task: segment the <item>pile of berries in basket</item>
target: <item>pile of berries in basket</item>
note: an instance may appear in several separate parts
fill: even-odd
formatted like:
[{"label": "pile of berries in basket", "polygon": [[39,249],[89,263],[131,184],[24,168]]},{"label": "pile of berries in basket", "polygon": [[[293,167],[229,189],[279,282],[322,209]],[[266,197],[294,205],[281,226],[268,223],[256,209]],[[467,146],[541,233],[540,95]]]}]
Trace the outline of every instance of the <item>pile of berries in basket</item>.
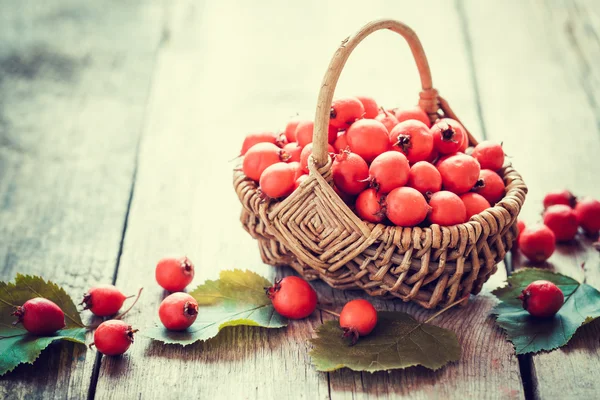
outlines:
[{"label": "pile of berries in basket", "polygon": [[[502,177],[497,173],[504,165],[504,152],[500,144],[483,142],[470,149],[467,131],[458,121],[448,118],[440,118],[432,124],[427,114],[420,108],[386,110],[378,105],[372,97],[338,98],[332,102],[328,135],[328,150],[333,160],[331,169],[335,191],[362,219],[369,222],[391,224],[406,227],[434,224],[448,226],[466,222],[472,216],[492,206],[505,196],[505,187]],[[289,122],[283,133],[265,132],[248,134],[242,146],[243,172],[247,177],[259,183],[262,195],[281,200],[294,192],[308,176],[308,160],[312,153],[314,121],[297,119]]]}]

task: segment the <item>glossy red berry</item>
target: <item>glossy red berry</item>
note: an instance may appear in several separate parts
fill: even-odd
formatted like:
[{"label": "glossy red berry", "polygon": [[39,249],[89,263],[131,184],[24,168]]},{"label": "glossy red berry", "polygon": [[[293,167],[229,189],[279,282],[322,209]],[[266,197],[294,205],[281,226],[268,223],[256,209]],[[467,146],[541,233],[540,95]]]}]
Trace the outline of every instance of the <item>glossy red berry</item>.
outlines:
[{"label": "glossy red berry", "polygon": [[553,205],[557,205],[559,204],[566,205],[572,208],[576,207],[577,200],[575,196],[571,192],[567,190],[562,190],[558,191],[554,191],[549,193],[544,196],[543,203],[545,209]]},{"label": "glossy red berry", "polygon": [[393,189],[386,197],[386,214],[391,222],[398,226],[409,227],[417,225],[424,221],[431,208],[427,203],[424,197],[420,192],[413,188],[407,187]]},{"label": "glossy red berry", "polygon": [[543,221],[546,226],[551,229],[555,236],[556,241],[569,241],[574,239],[578,230],[578,223],[575,211],[567,205],[561,204],[557,204],[546,208],[543,214]]},{"label": "glossy red berry", "polygon": [[398,187],[404,186],[408,182],[410,171],[410,167],[407,159],[402,153],[394,151],[388,151],[381,154],[374,159],[369,167],[369,178],[371,182],[371,186],[381,193],[386,194]]},{"label": "glossy red berry", "polygon": [[473,191],[483,196],[490,204],[494,204],[503,198],[505,193],[505,187],[503,179],[494,171],[487,169],[481,169],[479,178],[473,187]]},{"label": "glossy red berry", "polygon": [[352,337],[352,343],[355,344],[359,336],[365,336],[371,333],[377,324],[378,319],[377,312],[371,303],[363,299],[357,299],[348,302],[341,311],[339,320],[340,326],[344,332],[344,337]]},{"label": "glossy red berry", "polygon": [[287,143],[283,148],[283,151],[287,154],[288,158],[286,161],[289,162],[300,162],[300,158],[301,152],[303,148],[295,142],[289,142],[291,143]]},{"label": "glossy red berry", "polygon": [[376,116],[375,120],[376,120],[382,123],[386,128],[389,134],[392,130],[399,122],[393,114],[389,112],[382,108],[380,113]]},{"label": "glossy red berry", "polygon": [[310,284],[304,280],[295,276],[288,276],[277,282],[271,287],[267,289],[267,294],[271,300],[276,311],[281,315],[290,319],[302,319],[308,317],[315,310],[317,303],[317,294]]},{"label": "glossy red berry", "polygon": [[462,144],[463,144],[466,133],[462,125],[458,121],[448,118],[439,119],[431,128],[431,132],[434,140],[434,148],[441,154],[452,154],[458,152]]},{"label": "glossy red berry", "polygon": [[346,138],[351,151],[359,155],[368,163],[374,160],[379,154],[389,150],[388,132],[386,127],[381,122],[370,119],[361,119],[350,126],[346,133]]},{"label": "glossy red berry", "polygon": [[414,188],[423,194],[428,195],[440,191],[442,186],[442,179],[438,170],[431,164],[425,161],[421,161],[416,163],[410,168],[408,186]]},{"label": "glossy red berry", "polygon": [[173,331],[181,331],[186,329],[194,323],[198,314],[198,303],[190,294],[179,292],[167,296],[161,303],[159,307],[159,318],[166,329]]},{"label": "glossy red berry", "polygon": [[526,229],[526,225],[524,221],[522,220],[518,220],[517,223],[518,234],[517,235],[515,244],[516,244],[518,248],[518,243],[522,232]]},{"label": "glossy red berry", "polygon": [[194,277],[194,265],[186,256],[181,258],[165,258],[160,260],[156,266],[155,275],[158,284],[166,290],[173,292],[182,291],[191,283]]},{"label": "glossy red berry", "polygon": [[334,184],[342,191],[351,195],[356,195],[368,187],[369,167],[363,158],[356,154],[348,151],[342,151],[340,154],[336,154],[331,168]]},{"label": "glossy red berry", "polygon": [[428,216],[429,221],[433,224],[436,224],[444,226],[449,226],[464,223],[467,219],[466,209],[465,205],[458,195],[448,191],[441,191],[433,194],[429,201],[431,211]]},{"label": "glossy red berry", "polygon": [[577,218],[579,224],[586,233],[592,235],[597,234],[600,230],[600,201],[590,198],[585,198],[578,201],[575,210]]},{"label": "glossy red berry", "polygon": [[395,111],[395,115],[399,122],[403,122],[409,120],[417,120],[425,124],[428,128],[432,125],[430,120],[428,116],[425,111],[418,106],[408,109],[398,109]]},{"label": "glossy red berry", "polygon": [[12,315],[18,318],[13,324],[14,325],[21,323],[28,332],[38,336],[50,335],[59,330],[65,328],[65,318],[64,313],[60,307],[49,299],[38,297],[26,301],[23,305],[16,308]]},{"label": "glossy red berry", "polygon": [[277,133],[271,132],[260,132],[256,133],[252,133],[247,135],[244,140],[242,146],[240,154],[245,155],[250,148],[259,143],[267,143],[276,144],[278,137]]},{"label": "glossy red berry", "polygon": [[[300,158],[300,165],[303,172],[308,174],[309,172],[308,163],[309,159],[312,154],[313,143],[309,143],[309,144],[305,146],[302,150]],[[335,149],[330,145],[328,145],[328,153],[334,153]]]},{"label": "glossy red berry", "polygon": [[115,356],[120,355],[126,352],[134,341],[134,334],[138,330],[133,330],[131,326],[120,320],[116,320],[112,319],[104,322],[100,324],[94,333],[94,341],[89,347],[95,346],[100,353],[109,356]]},{"label": "glossy red berry", "polygon": [[337,134],[337,137],[333,144],[334,150],[338,153],[349,148],[346,135],[346,131],[342,131]]},{"label": "glossy red berry", "polygon": [[269,166],[278,162],[289,160],[289,155],[284,151],[282,149],[271,143],[258,143],[250,148],[246,153],[243,160],[242,170],[246,176],[255,181],[259,181],[263,171]]},{"label": "glossy red berry", "polygon": [[296,134],[295,136],[296,129],[300,121],[299,119],[293,119],[287,123],[284,132],[284,134],[286,138],[288,143],[295,142],[296,142]]},{"label": "glossy red berry", "polygon": [[458,194],[462,194],[471,190],[479,178],[480,174],[480,166],[475,158],[460,153],[446,158],[442,158],[437,164],[437,168],[442,178],[442,184],[444,189]]},{"label": "glossy red berry", "polygon": [[501,144],[496,143],[489,141],[480,142],[473,150],[472,156],[477,159],[482,169],[489,169],[493,171],[497,171],[501,169],[504,163],[504,151]]},{"label": "glossy red berry", "polygon": [[367,221],[375,223],[382,222],[385,218],[385,197],[372,188],[370,188],[361,192],[357,197],[355,205],[358,216]]},{"label": "glossy red berry", "polygon": [[466,216],[467,220],[469,219],[474,215],[478,214],[487,209],[491,207],[490,203],[482,196],[479,194],[470,192],[462,195],[460,197],[463,202],[465,206],[466,212]]},{"label": "glossy red berry", "polygon": [[407,120],[396,125],[389,134],[389,139],[393,150],[399,151],[405,154],[410,163],[414,163],[428,160],[433,150],[433,137],[427,125],[417,120]]},{"label": "glossy red berry", "polygon": [[544,225],[538,224],[524,229],[524,231],[520,233],[519,242],[519,247],[522,253],[530,260],[534,262],[544,262],[552,255],[555,249],[555,236],[551,229]]},{"label": "glossy red berry", "polygon": [[346,129],[357,120],[363,118],[365,111],[363,104],[357,97],[347,97],[345,98],[340,98],[333,101],[330,112],[330,125],[341,130]]},{"label": "glossy red berry", "polygon": [[364,109],[364,118],[370,119],[374,119],[379,113],[379,107],[377,103],[374,98],[367,96],[356,96],[362,104]]},{"label": "glossy red berry", "polygon": [[122,306],[127,297],[118,289],[114,285],[108,284],[102,284],[92,287],[84,296],[81,304],[84,305],[84,310],[89,310],[95,315],[103,317],[110,316],[116,314]]},{"label": "glossy red berry", "polygon": [[552,282],[544,280],[536,280],[538,281],[531,282],[522,292],[518,298],[522,301],[523,308],[531,314],[532,316],[540,318],[546,318],[553,317],[560,309],[564,302],[564,296],[562,291]]},{"label": "glossy red berry", "polygon": [[266,168],[261,175],[259,183],[262,193],[271,198],[280,198],[285,197],[292,193],[295,187],[295,183],[297,170],[294,165],[288,163],[280,162],[281,163],[276,163]]}]

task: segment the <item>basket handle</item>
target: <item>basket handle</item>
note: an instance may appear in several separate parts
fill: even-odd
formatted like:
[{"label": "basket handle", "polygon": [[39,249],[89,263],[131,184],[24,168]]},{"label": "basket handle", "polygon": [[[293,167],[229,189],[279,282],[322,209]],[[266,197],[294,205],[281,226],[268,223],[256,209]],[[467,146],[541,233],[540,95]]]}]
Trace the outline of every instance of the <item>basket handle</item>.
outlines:
[{"label": "basket handle", "polygon": [[422,45],[416,34],[410,27],[399,21],[387,19],[373,21],[365,25],[357,32],[343,41],[331,60],[322,82],[318,98],[315,119],[313,157],[318,168],[322,167],[328,162],[327,147],[328,133],[331,105],[336,86],[344,66],[351,53],[361,41],[374,32],[383,29],[389,29],[403,36],[410,48],[416,63],[420,77],[422,90],[420,93],[419,106],[426,111],[432,121],[438,118],[439,101],[437,91],[432,88],[432,80],[429,65]]}]

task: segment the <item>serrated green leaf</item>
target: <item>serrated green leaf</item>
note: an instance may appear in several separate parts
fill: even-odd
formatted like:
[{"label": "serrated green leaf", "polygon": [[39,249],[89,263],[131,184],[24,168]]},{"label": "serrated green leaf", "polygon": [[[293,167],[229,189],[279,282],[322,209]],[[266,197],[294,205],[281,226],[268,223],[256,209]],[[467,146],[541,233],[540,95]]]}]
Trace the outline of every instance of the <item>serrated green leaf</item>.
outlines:
[{"label": "serrated green leaf", "polygon": [[[73,300],[63,289],[54,283],[38,277],[18,274],[14,283],[0,282],[0,376],[12,370],[21,363],[33,363],[49,344],[57,340],[66,340],[84,344],[86,331]],[[58,331],[53,335],[43,337],[31,335],[19,325],[12,325],[16,318],[11,315],[16,306],[20,306],[28,300],[36,297],[44,297],[56,303],[65,312],[65,329]]]},{"label": "serrated green leaf", "polygon": [[169,331],[159,324],[152,328],[141,331],[140,333],[152,339],[171,344],[189,345],[197,341],[203,341],[216,336],[220,330],[228,326],[246,325],[270,328],[280,328],[287,325],[287,320],[276,313],[269,298],[265,293],[265,288],[273,285],[269,280],[251,271],[232,270],[228,271],[221,271],[219,280],[207,281],[190,293],[197,301],[199,305],[199,312],[196,322],[187,330],[180,332]]},{"label": "serrated green leaf", "polygon": [[[600,293],[594,288],[586,284],[581,284],[572,278],[545,270],[531,268],[519,271],[508,278],[506,287],[497,289],[492,292],[501,302],[491,311],[496,317],[496,322],[505,332],[508,340],[512,342],[515,348],[516,354],[535,353],[541,351],[549,351],[567,344],[579,327],[594,320],[600,316]],[[535,318],[522,308],[521,301],[517,298],[530,283],[537,280],[547,280],[556,284],[563,292],[565,299],[563,306],[553,318]]]},{"label": "serrated green leaf", "polygon": [[374,330],[367,337],[361,337],[354,346],[349,346],[349,340],[343,337],[338,321],[329,321],[320,326],[316,332],[317,336],[310,341],[314,346],[310,353],[313,363],[317,370],[326,372],[340,369],[345,367],[355,371],[364,371],[373,372],[394,369],[401,369],[413,366],[420,365],[433,370],[437,370],[449,362],[459,360],[461,353],[460,345],[454,332],[429,324],[420,323],[408,314],[400,312],[378,312],[378,322]]}]

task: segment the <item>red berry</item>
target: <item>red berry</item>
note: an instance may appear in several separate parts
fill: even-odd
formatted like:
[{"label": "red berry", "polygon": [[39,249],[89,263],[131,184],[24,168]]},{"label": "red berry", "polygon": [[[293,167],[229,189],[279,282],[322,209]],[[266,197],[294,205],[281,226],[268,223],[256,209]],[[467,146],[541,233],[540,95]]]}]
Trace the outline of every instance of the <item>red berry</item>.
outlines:
[{"label": "red berry", "polygon": [[120,320],[116,320],[112,319],[104,322],[100,324],[94,333],[94,341],[89,347],[95,346],[100,353],[109,356],[115,356],[123,354],[127,351],[134,340],[134,334],[138,330],[133,330],[131,326]]},{"label": "red berry", "polygon": [[600,201],[590,198],[585,198],[578,201],[575,207],[575,211],[577,218],[579,224],[586,233],[590,235],[596,235],[600,230]]},{"label": "red berry", "polygon": [[352,337],[352,343],[355,344],[359,336],[365,336],[372,332],[376,325],[378,320],[377,312],[371,303],[363,299],[357,299],[346,303],[341,312],[339,321],[340,325],[344,332],[344,337]]},{"label": "red berry", "polygon": [[434,193],[440,191],[442,186],[442,179],[438,170],[431,164],[425,161],[421,161],[416,163],[410,168],[408,186],[414,188],[423,194]]},{"label": "red berry", "polygon": [[364,220],[375,223],[378,223],[384,220],[385,216],[384,206],[385,202],[385,197],[372,188],[370,188],[361,192],[356,199],[356,213]]},{"label": "red berry", "polygon": [[398,187],[405,186],[409,179],[410,167],[407,158],[401,153],[393,151],[389,151],[381,154],[374,159],[369,168],[369,177],[371,180],[371,186],[375,188],[379,193],[385,194]]},{"label": "red berry", "polygon": [[331,145],[333,145],[337,139],[339,131],[338,128],[334,127],[330,125],[328,128],[328,143]]},{"label": "red berry", "polygon": [[182,291],[191,283],[194,277],[194,266],[191,261],[186,256],[181,258],[165,258],[160,260],[156,266],[155,275],[158,284],[166,290],[173,292]]},{"label": "red berry", "polygon": [[63,312],[59,306],[50,300],[40,297],[27,300],[23,305],[16,308],[12,315],[18,318],[13,324],[22,323],[24,328],[30,333],[41,336],[50,335],[59,330],[65,328],[65,317]]},{"label": "red berry", "polygon": [[104,317],[116,314],[122,306],[127,297],[118,289],[114,285],[108,284],[101,284],[93,287],[84,295],[82,303],[85,310],[89,310],[94,314],[98,316]]},{"label": "red berry", "polygon": [[520,234],[518,245],[521,251],[527,258],[534,262],[544,262],[552,255],[555,249],[555,235],[547,226],[540,224],[526,228]]},{"label": "red berry", "polygon": [[349,147],[348,144],[346,135],[346,131],[342,131],[337,134],[337,138],[333,144],[334,150],[338,153],[341,151],[345,150]]},{"label": "red berry", "polygon": [[482,196],[479,194],[471,192],[463,194],[459,197],[463,202],[465,206],[466,212],[466,220],[470,219],[474,215],[478,214],[487,209],[491,207],[490,203]]},{"label": "red berry", "polygon": [[335,186],[334,185],[334,190],[336,193],[344,203],[350,207],[353,207],[355,202],[356,196],[352,195],[346,193],[341,191],[340,189]]},{"label": "red berry", "polygon": [[267,293],[276,311],[283,316],[290,319],[302,319],[308,317],[315,310],[317,303],[317,295],[314,289],[304,280],[295,276],[288,276],[275,283],[271,288],[267,289]]},{"label": "red berry", "polygon": [[556,241],[569,241],[574,239],[578,229],[578,223],[575,211],[569,206],[562,204],[549,206],[543,213],[543,221],[546,226],[551,229],[555,236]]},{"label": "red berry", "polygon": [[552,282],[544,280],[538,280],[530,283],[522,292],[518,298],[522,301],[523,308],[531,314],[532,316],[540,318],[546,318],[553,317],[560,309],[564,302],[564,296],[562,291]]},{"label": "red berry", "polygon": [[520,220],[518,220],[517,223],[518,232],[516,240],[516,244],[518,248],[518,243],[520,239],[521,233],[526,229],[526,225],[524,221]]},{"label": "red berry", "polygon": [[465,129],[465,135],[463,136],[463,140],[458,150],[458,152],[460,152],[465,153],[467,149],[469,146],[469,139]]},{"label": "red berry", "polygon": [[447,191],[441,191],[433,194],[429,200],[429,204],[431,208],[428,218],[431,223],[445,226],[449,226],[464,223],[467,219],[466,207],[462,200],[454,193]]},{"label": "red berry", "polygon": [[300,162],[300,157],[303,147],[299,146],[296,142],[290,142],[292,143],[288,143],[283,147],[283,151],[290,157],[285,161],[290,162]]},{"label": "red berry", "polygon": [[479,177],[472,190],[481,195],[492,204],[494,204],[504,197],[505,191],[505,186],[501,177],[494,171],[486,169],[481,169]]},{"label": "red berry", "polygon": [[313,138],[314,122],[309,120],[301,120],[297,125],[295,133],[296,142],[302,147],[304,147],[310,143],[311,143]]},{"label": "red berry", "polygon": [[351,151],[361,156],[365,161],[369,163],[380,154],[389,150],[388,132],[385,126],[379,121],[368,119],[361,119],[350,126],[346,133],[347,141]]},{"label": "red berry", "polygon": [[252,133],[247,135],[244,140],[241,150],[241,155],[245,155],[250,148],[259,143],[267,143],[276,144],[278,137],[278,135],[273,132],[261,132],[257,133]]},{"label": "red berry", "polygon": [[376,116],[375,120],[376,120],[382,123],[386,128],[389,134],[392,130],[399,122],[393,114],[389,112],[382,108],[380,113]]},{"label": "red berry", "polygon": [[308,177],[308,175],[306,174],[302,174],[296,179],[294,189],[295,191]]},{"label": "red berry", "polygon": [[159,307],[159,318],[166,329],[173,331],[181,331],[186,329],[194,323],[198,314],[198,303],[190,294],[179,292],[167,296],[161,303]]},{"label": "red berry", "polygon": [[489,169],[495,171],[497,171],[501,169],[504,163],[504,151],[501,144],[499,144],[489,141],[484,141],[475,146],[473,151],[472,156],[478,160],[480,164],[482,169]]},{"label": "red berry", "polygon": [[379,113],[379,107],[376,102],[374,98],[367,96],[356,96],[362,104],[364,109],[364,118],[370,119],[374,119]]},{"label": "red berry", "polygon": [[394,150],[399,151],[405,154],[410,162],[413,163],[429,159],[433,149],[433,137],[427,125],[417,120],[408,120],[397,124],[389,134],[389,140]]},{"label": "red berry", "polygon": [[392,223],[398,226],[409,227],[417,225],[424,221],[431,208],[421,193],[415,189],[408,187],[401,187],[393,190],[386,196],[386,206],[387,204],[386,214]]},{"label": "red berry", "polygon": [[416,107],[404,110],[396,110],[395,115],[399,122],[403,122],[409,120],[417,120],[423,122],[428,128],[431,127],[431,122],[428,116],[423,109],[417,106]]},{"label": "red berry", "polygon": [[340,190],[348,194],[355,195],[359,193],[368,187],[369,168],[366,162],[358,155],[348,151],[343,151],[337,155],[336,154],[331,168],[334,183]]},{"label": "red berry", "polygon": [[295,142],[296,140],[296,134],[295,136],[296,129],[300,121],[299,119],[293,119],[287,123],[284,133],[285,136],[288,142],[288,143]]},{"label": "red berry", "polygon": [[334,100],[331,107],[330,114],[330,120],[329,124],[334,127],[340,129],[346,129],[357,120],[364,117],[365,110],[363,105],[359,99],[355,97],[348,97]]},{"label": "red berry", "polygon": [[249,149],[245,154],[242,167],[244,174],[252,180],[259,181],[262,172],[269,166],[278,162],[285,161],[289,158],[289,155],[272,143],[258,143]]},{"label": "red berry", "polygon": [[478,162],[472,157],[459,153],[438,161],[437,168],[441,175],[444,189],[451,191],[457,194],[461,194],[467,192],[472,189],[479,178],[480,172],[480,167]]},{"label": "red berry", "polygon": [[[300,165],[303,172],[308,173],[309,173],[308,162],[309,158],[312,154],[312,149],[313,145],[314,144],[310,143],[309,144],[305,146],[302,150],[300,158]],[[328,152],[330,153],[334,153],[335,149],[330,145],[328,145]]]},{"label": "red berry", "polygon": [[566,190],[557,191],[551,192],[545,195],[543,202],[544,208],[547,208],[553,205],[563,204],[573,208],[576,206],[577,202],[576,198],[570,191]]},{"label": "red berry", "polygon": [[271,198],[278,198],[285,197],[292,193],[295,186],[296,174],[297,170],[291,165],[287,163],[281,162],[272,165],[265,169],[262,174],[259,182],[262,193]]},{"label": "red berry", "polygon": [[464,142],[464,137],[466,136],[466,132],[460,123],[450,118],[444,118],[439,120],[432,126],[431,130],[434,141],[434,146],[440,154],[452,154],[458,152],[461,146]]}]

